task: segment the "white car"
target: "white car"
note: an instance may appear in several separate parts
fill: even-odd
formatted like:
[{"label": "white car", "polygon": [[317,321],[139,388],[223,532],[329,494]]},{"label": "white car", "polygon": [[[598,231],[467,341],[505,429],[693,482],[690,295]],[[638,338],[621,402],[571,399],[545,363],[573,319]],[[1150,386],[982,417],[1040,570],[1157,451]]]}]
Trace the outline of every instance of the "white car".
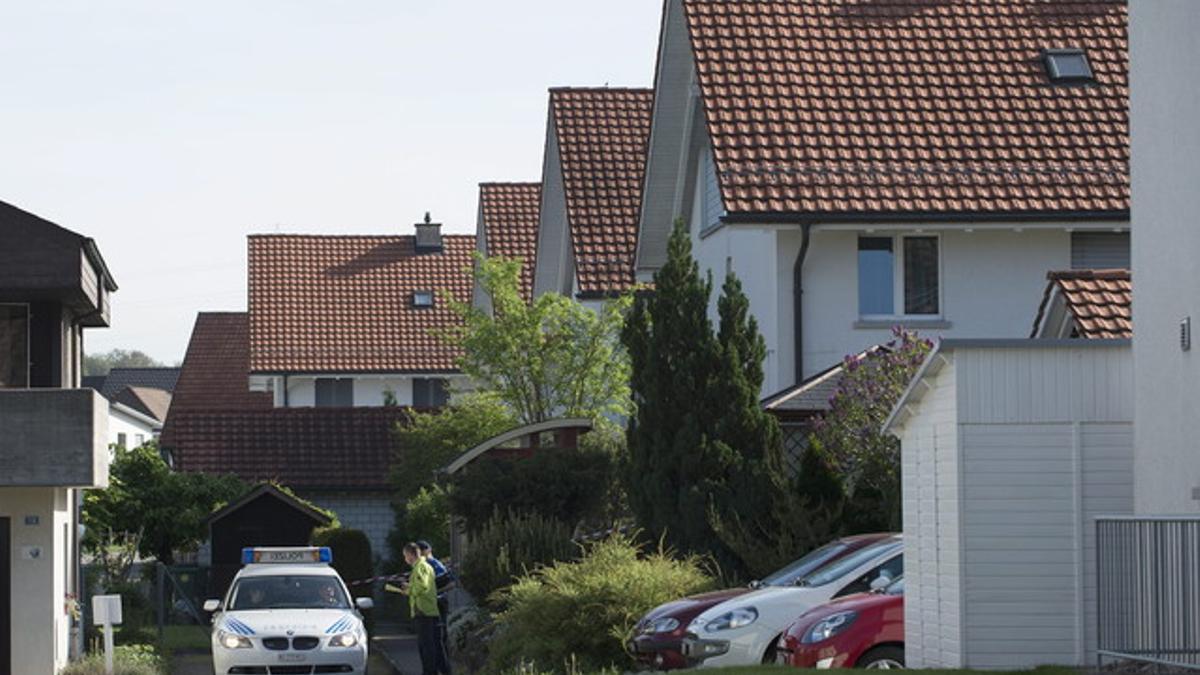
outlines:
[{"label": "white car", "polygon": [[368,639],[359,610],[372,607],[370,598],[359,598],[355,604],[341,578],[329,564],[332,560],[330,548],[256,548],[243,550],[243,568],[237,573],[223,601],[212,599],[205,602],[204,609],[213,613],[212,649],[214,672],[218,675],[301,673],[342,673],[365,675],[367,667]]},{"label": "white car", "polygon": [[708,667],[743,666],[775,662],[775,645],[783,631],[807,610],[837,597],[871,590],[903,575],[902,535],[894,535],[830,563],[797,581],[795,586],[765,588],[733,598],[702,613],[689,624],[682,651],[691,666]]}]

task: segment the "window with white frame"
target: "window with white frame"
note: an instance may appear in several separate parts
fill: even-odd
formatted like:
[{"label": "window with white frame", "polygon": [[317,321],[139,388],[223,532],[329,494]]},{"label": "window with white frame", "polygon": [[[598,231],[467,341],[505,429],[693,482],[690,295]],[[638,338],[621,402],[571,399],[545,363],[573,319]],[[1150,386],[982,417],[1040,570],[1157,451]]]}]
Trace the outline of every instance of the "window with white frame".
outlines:
[{"label": "window with white frame", "polygon": [[22,304],[0,304],[0,388],[25,388],[29,386],[29,306]]},{"label": "window with white frame", "polygon": [[858,240],[858,292],[860,316],[866,318],[888,318],[902,316],[929,317],[940,315],[940,243],[937,235],[900,235],[896,236],[860,236]]}]

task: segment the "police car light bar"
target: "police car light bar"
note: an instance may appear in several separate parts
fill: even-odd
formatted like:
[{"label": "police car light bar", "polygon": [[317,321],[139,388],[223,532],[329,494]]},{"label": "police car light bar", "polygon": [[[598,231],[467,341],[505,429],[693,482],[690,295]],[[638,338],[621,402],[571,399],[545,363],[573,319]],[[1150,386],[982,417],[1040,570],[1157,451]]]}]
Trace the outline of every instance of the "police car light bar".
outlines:
[{"label": "police car light bar", "polygon": [[332,563],[332,550],[328,547],[248,547],[242,549],[242,564],[277,564]]}]

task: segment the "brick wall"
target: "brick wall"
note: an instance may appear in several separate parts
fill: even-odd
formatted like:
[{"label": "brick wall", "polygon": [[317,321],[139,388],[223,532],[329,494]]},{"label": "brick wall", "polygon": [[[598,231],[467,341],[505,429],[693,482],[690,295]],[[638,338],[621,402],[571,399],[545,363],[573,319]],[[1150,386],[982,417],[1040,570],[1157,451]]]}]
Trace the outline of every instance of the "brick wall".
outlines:
[{"label": "brick wall", "polygon": [[394,513],[391,507],[387,493],[302,493],[302,497],[323,508],[331,510],[336,513],[343,527],[362,530],[370,540],[373,554],[377,559],[386,560],[390,554],[387,544],[387,537],[394,523]]}]

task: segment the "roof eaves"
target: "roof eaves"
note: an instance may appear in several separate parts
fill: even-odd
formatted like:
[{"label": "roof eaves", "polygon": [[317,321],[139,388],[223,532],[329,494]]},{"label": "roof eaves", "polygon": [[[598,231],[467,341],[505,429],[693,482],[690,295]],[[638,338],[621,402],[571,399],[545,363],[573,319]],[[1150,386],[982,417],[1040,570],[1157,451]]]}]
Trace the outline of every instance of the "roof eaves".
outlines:
[{"label": "roof eaves", "polygon": [[927,211],[827,212],[738,212],[728,213],[720,218],[723,224],[797,223],[801,222],[824,223],[905,223],[953,222],[965,224],[987,222],[1085,221],[1127,222],[1131,219],[1129,209],[1103,211],[1056,210],[1050,211]]}]

